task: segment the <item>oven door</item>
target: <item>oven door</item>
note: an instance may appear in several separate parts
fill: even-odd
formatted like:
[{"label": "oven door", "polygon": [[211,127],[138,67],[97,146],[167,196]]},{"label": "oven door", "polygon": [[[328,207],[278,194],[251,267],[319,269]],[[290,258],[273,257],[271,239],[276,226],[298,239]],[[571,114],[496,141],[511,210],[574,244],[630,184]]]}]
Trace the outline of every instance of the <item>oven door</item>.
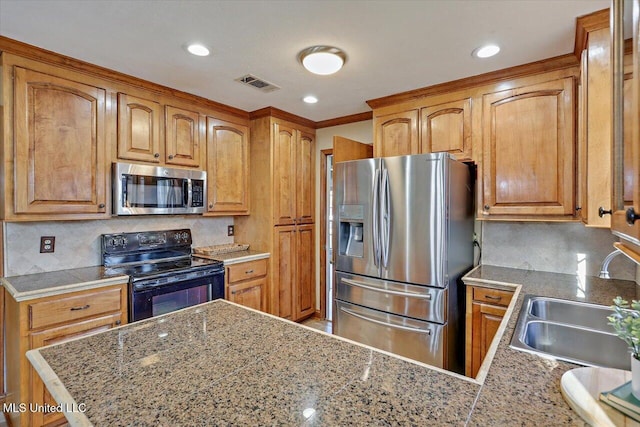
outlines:
[{"label": "oven door", "polygon": [[157,316],[188,307],[224,297],[224,273],[222,273],[157,286],[142,290],[136,290],[130,285],[130,321],[136,321]]}]

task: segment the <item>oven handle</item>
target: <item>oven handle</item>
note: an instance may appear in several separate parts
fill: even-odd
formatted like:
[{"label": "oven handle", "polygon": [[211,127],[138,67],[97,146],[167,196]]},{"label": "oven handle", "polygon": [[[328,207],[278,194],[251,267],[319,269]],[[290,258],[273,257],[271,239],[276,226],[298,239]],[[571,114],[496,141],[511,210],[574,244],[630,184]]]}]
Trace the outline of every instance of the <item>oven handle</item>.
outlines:
[{"label": "oven handle", "polygon": [[388,327],[394,328],[415,333],[425,334],[427,335],[431,335],[431,329],[421,329],[404,326],[389,323],[373,319],[354,312],[341,306],[340,310],[350,315],[363,320],[383,326]]}]

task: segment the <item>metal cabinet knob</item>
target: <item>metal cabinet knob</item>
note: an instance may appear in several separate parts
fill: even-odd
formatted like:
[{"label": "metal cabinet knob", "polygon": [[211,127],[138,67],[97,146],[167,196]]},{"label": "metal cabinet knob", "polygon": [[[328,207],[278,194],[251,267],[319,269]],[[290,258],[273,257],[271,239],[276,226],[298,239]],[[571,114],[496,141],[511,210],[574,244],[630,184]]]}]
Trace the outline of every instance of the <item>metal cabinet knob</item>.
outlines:
[{"label": "metal cabinet knob", "polygon": [[486,211],[490,210],[490,206],[488,205],[484,205],[483,209],[484,207],[484,211],[485,209]]},{"label": "metal cabinet knob", "polygon": [[103,203],[102,203],[97,206],[101,209],[105,208],[105,204]]},{"label": "metal cabinet knob", "polygon": [[605,215],[610,215],[612,214],[612,210],[606,210],[602,207],[599,207],[598,212],[598,216],[602,218]]},{"label": "metal cabinet knob", "polygon": [[173,155],[169,155],[168,158],[170,160],[171,160],[175,157]]},{"label": "metal cabinet knob", "polygon": [[626,212],[626,220],[629,225],[634,225],[635,221],[639,219],[640,219],[640,215],[636,213],[633,207],[630,207]]},{"label": "metal cabinet knob", "polygon": [[160,154],[158,153],[154,153],[154,157],[157,158],[161,157],[160,156]]},{"label": "metal cabinet knob", "polygon": [[211,210],[213,207],[213,203],[209,203],[208,206]]}]

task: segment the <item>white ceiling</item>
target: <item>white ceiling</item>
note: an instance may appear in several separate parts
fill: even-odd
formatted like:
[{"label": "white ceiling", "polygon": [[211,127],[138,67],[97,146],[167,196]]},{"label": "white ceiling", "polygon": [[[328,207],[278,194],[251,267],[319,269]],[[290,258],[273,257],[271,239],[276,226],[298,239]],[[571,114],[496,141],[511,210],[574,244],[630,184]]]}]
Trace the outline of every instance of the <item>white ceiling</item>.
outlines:
[{"label": "white ceiling", "polygon": [[[573,52],[576,18],[610,6],[610,0],[341,0],[237,0],[0,0],[0,35],[4,36],[249,111],[271,106],[316,121],[368,111],[367,100]],[[343,49],[349,55],[345,67],[334,76],[318,76],[308,73],[297,61],[298,51],[313,45],[331,45]],[[266,94],[233,81],[249,72],[282,88]],[[483,60],[472,58],[472,49],[489,42],[498,43],[503,49],[497,57]],[[211,49],[212,55],[204,58],[192,56],[183,49],[184,44],[195,41],[203,43]],[[313,105],[304,104],[300,99],[307,94],[317,95],[319,102]]]}]

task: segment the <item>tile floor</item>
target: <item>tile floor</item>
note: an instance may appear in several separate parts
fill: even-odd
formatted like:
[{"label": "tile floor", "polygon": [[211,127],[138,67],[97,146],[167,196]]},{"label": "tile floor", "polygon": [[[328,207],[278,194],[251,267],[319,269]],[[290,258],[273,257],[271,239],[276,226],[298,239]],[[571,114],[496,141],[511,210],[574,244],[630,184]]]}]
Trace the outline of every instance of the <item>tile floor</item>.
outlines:
[{"label": "tile floor", "polygon": [[312,317],[300,323],[304,325],[316,329],[329,333],[332,333],[332,322],[322,319]]}]

